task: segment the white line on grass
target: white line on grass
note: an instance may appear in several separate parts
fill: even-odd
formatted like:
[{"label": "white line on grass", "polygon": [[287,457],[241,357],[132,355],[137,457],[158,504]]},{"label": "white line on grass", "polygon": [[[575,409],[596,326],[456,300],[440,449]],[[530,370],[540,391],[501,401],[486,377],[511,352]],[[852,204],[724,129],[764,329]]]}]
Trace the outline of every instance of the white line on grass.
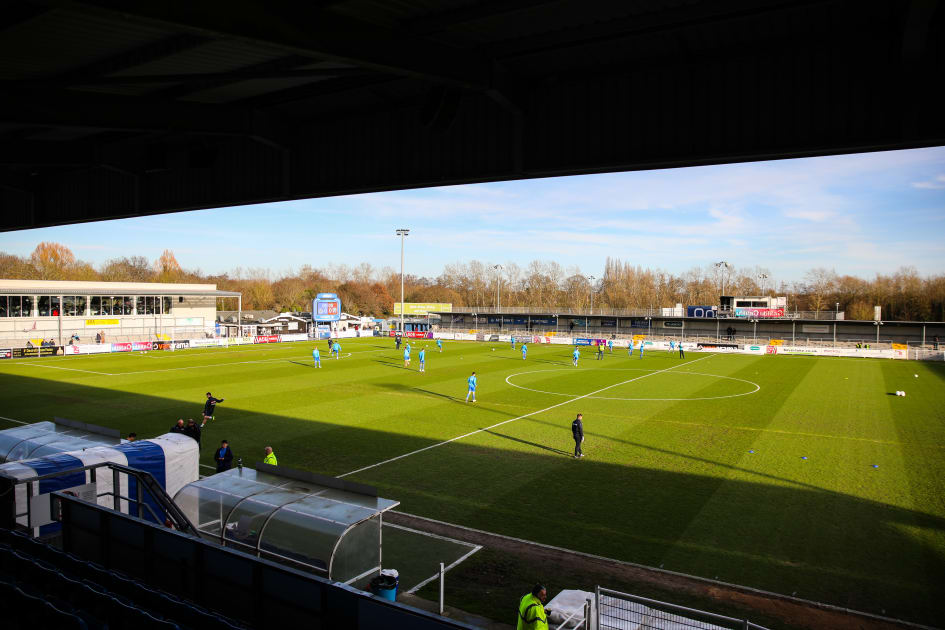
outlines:
[{"label": "white line on grass", "polygon": [[371,469],[441,446],[454,442],[479,433],[485,432],[496,427],[536,415],[594,395],[612,388],[675,369],[684,365],[688,365],[715,356],[710,354],[704,357],[636,377],[605,387],[563,402],[510,419],[437,443],[370,465],[345,473],[338,475],[339,478],[359,473]]},{"label": "white line on grass", "polygon": [[28,366],[69,371],[73,371],[86,373],[105,376],[114,376],[114,374],[82,369],[48,365],[44,365],[40,363],[28,362],[18,362],[13,365],[24,365]]},{"label": "white line on grass", "polygon": [[0,416],[0,419],[24,425],[30,424],[30,423],[23,421],[5,417]]}]

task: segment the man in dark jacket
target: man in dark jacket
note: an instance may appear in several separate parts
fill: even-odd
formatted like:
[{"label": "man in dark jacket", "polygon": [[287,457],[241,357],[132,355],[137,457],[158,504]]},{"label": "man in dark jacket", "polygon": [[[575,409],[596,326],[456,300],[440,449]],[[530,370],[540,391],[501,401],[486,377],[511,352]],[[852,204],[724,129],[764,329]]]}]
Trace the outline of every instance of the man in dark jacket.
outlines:
[{"label": "man in dark jacket", "polygon": [[181,433],[181,434],[185,433],[185,427],[183,419],[179,419],[177,422],[170,430],[171,433]]},{"label": "man in dark jacket", "polygon": [[227,440],[222,440],[221,445],[215,455],[216,467],[218,473],[231,469],[233,455]]},{"label": "man in dark jacket", "polygon": [[212,396],[210,392],[206,392],[206,396],[207,398],[203,412],[203,422],[200,426],[200,429],[204,427],[208,421],[213,419],[215,411],[216,404],[224,402],[224,399],[217,399]]},{"label": "man in dark jacket", "polygon": [[581,446],[584,440],[583,420],[583,415],[578,413],[571,426],[573,438],[575,442],[574,457],[579,458],[584,456],[582,452]]},{"label": "man in dark jacket", "polygon": [[197,426],[193,419],[189,419],[188,423],[184,430],[184,434],[189,436],[197,442],[199,447],[201,436],[201,427]]}]

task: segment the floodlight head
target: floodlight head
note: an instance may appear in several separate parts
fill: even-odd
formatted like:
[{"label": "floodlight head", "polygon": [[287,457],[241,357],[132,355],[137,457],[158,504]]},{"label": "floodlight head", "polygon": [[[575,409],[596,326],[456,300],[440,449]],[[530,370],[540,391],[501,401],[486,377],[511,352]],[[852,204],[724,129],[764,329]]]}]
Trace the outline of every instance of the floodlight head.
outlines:
[{"label": "floodlight head", "polygon": [[409,235],[410,229],[405,228],[401,228],[396,230],[396,234],[401,236],[405,236]]}]

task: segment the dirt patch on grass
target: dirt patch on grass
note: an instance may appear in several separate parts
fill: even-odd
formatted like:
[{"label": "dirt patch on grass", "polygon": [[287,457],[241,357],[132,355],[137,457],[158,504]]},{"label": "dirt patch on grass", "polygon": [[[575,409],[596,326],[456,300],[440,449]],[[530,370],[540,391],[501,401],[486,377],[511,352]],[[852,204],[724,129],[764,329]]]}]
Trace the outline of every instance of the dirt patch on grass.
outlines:
[{"label": "dirt patch on grass", "polygon": [[[498,621],[513,618],[517,600],[531,587],[531,581],[541,579],[548,588],[550,597],[566,587],[592,591],[598,585],[672,603],[748,620],[774,630],[888,630],[924,627],[738,586],[528,542],[397,512],[387,512],[385,520],[420,530],[481,545],[483,550],[448,573],[445,581],[447,600],[452,605]],[[424,590],[439,588],[433,583],[418,594],[430,597]]]}]

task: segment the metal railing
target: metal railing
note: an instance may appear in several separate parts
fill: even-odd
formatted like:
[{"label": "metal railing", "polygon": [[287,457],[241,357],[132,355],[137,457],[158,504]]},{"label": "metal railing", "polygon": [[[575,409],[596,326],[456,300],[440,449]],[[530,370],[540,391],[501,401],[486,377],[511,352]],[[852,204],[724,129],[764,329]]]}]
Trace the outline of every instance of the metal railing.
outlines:
[{"label": "metal railing", "polygon": [[739,619],[611,590],[598,586],[595,593],[596,609],[595,617],[597,630],[661,630],[668,627],[676,627],[697,630],[766,630],[765,628],[746,619]]},{"label": "metal railing", "polygon": [[[554,316],[585,317],[687,317],[687,309],[683,307],[683,315],[663,315],[663,307],[627,308],[597,307],[593,308],[561,306],[503,306],[499,307],[489,306],[453,305],[452,313],[475,313],[479,315],[538,315],[546,317]],[[844,321],[838,316],[843,314],[823,309],[822,311],[786,311],[783,318],[764,318],[774,320],[786,320],[801,319],[805,320]],[[747,320],[747,317],[735,317],[733,312],[719,311],[720,315],[717,319]]]},{"label": "metal railing", "polygon": [[[104,497],[112,497],[112,506],[115,511],[122,512],[122,500],[129,506],[136,505],[139,516],[147,511],[155,522],[162,524],[169,518],[174,528],[184,533],[199,536],[196,529],[186,516],[151,473],[112,462],[100,462],[95,464],[28,477],[15,478],[0,473],[0,496],[6,497],[6,502],[0,498],[0,525],[13,530],[19,520],[25,518],[27,529],[34,535],[37,527],[33,522],[32,503],[40,496],[36,492],[41,481],[88,471],[89,475],[89,483],[96,483],[99,469],[106,468],[112,471],[112,491],[96,492],[96,499]],[[136,497],[121,495],[120,475],[124,475],[137,481],[135,485]],[[25,512],[16,512],[15,487],[25,484],[26,490]],[[145,491],[163,513],[158,515],[145,498]],[[58,514],[58,509],[51,509],[50,514]]]}]

